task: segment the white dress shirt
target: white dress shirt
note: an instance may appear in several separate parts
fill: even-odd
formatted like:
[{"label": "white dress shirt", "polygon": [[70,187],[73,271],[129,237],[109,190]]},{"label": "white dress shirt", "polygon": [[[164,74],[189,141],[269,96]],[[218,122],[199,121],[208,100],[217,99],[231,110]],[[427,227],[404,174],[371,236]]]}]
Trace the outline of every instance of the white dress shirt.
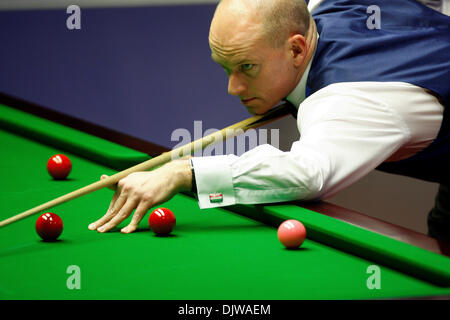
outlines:
[{"label": "white dress shirt", "polygon": [[[298,107],[297,124],[300,135],[299,141],[294,142],[289,152],[284,152],[268,144],[258,146],[240,156],[229,155],[192,158],[200,208],[207,208],[241,204],[273,203],[294,200],[324,199],[333,195],[369,173],[384,161],[392,161],[408,158],[426,147],[436,138],[441,125],[444,107],[440,104],[437,98],[422,88],[411,84],[400,82],[356,82],[336,83],[321,89],[305,99],[305,88],[311,61],[300,82],[286,99]],[[210,194],[221,194],[221,201],[210,201]]]}]

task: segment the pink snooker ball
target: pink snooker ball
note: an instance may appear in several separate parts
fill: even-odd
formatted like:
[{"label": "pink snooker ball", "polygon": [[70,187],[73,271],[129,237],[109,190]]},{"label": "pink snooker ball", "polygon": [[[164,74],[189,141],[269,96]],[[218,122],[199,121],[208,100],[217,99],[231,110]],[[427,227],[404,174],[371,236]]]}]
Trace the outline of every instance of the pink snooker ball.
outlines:
[{"label": "pink snooker ball", "polygon": [[306,230],[303,224],[296,220],[291,219],[285,221],[279,226],[277,234],[280,241],[286,248],[290,249],[294,249],[299,247],[304,241],[306,237]]}]

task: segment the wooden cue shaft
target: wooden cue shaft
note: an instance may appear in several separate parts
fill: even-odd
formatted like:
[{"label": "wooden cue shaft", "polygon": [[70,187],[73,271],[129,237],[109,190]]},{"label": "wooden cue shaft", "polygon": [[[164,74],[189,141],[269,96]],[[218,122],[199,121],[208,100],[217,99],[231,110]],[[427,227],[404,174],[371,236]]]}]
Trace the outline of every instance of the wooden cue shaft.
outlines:
[{"label": "wooden cue shaft", "polygon": [[139,164],[117,173],[107,178],[98,181],[40,205],[19,214],[13,216],[0,222],[0,228],[12,223],[20,220],[37,213],[103,188],[114,185],[123,178],[134,172],[142,171],[146,171],[152,168],[165,164],[173,159],[177,159],[185,155],[191,154],[199,150],[203,150],[207,146],[217,141],[225,141],[226,139],[234,137],[250,129],[258,127],[285,116],[290,113],[289,107],[285,103],[261,115],[254,116],[206,136],[180,147],[143,162]]}]

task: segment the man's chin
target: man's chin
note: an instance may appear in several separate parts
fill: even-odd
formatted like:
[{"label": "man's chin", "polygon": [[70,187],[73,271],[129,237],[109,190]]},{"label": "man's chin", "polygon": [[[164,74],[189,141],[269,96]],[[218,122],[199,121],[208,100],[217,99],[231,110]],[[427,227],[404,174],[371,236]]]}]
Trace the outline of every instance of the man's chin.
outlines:
[{"label": "man's chin", "polygon": [[259,113],[255,113],[257,112],[251,107],[246,107],[247,111],[251,114],[253,115],[257,115]]},{"label": "man's chin", "polygon": [[255,115],[260,115],[265,113],[271,109],[272,107],[273,106],[260,105],[244,104],[244,105],[249,113]]}]

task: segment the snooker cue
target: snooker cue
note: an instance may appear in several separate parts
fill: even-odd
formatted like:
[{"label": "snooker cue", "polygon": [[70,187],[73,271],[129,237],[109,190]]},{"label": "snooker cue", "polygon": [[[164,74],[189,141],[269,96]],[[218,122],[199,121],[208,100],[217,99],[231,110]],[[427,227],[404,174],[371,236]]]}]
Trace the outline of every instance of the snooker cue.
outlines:
[{"label": "snooker cue", "polygon": [[230,126],[170,151],[165,152],[160,155],[101,180],[95,182],[86,186],[54,199],[38,206],[13,216],[0,222],[0,228],[20,220],[37,213],[103,188],[111,186],[115,184],[123,178],[134,172],[145,171],[155,167],[160,166],[176,158],[177,159],[184,155],[192,154],[198,150],[202,150],[207,146],[213,143],[217,140],[222,142],[229,138],[234,137],[250,129],[256,128],[269,123],[290,114],[293,106],[288,103],[284,103],[261,115],[256,115],[247,119]]}]

